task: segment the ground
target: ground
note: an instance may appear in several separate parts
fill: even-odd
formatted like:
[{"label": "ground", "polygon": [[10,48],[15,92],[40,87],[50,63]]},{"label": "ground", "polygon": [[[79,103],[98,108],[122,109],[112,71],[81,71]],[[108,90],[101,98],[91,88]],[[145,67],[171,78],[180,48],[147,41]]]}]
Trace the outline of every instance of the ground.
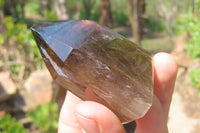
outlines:
[{"label": "ground", "polygon": [[184,133],[199,133],[200,129],[200,112],[199,114],[200,106],[200,97],[198,94],[198,89],[192,86],[191,85],[189,81],[189,71],[185,72],[185,68],[179,68],[179,70],[174,92],[171,105],[171,109],[170,109],[168,125],[169,129],[169,133],[179,133],[177,132]]}]

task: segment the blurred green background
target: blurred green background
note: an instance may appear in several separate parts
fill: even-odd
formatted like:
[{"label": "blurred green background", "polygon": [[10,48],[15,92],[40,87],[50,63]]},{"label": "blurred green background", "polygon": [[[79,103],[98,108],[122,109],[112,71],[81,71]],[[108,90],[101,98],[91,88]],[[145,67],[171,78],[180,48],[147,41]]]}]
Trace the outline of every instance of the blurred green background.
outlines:
[{"label": "blurred green background", "polygon": [[[66,20],[75,19],[73,20],[87,19],[96,21],[111,28],[139,45],[153,54],[160,52],[168,52],[175,56],[179,66],[189,73],[186,75],[194,87],[200,95],[200,69],[199,65],[200,51],[200,0],[122,0],[50,0],[0,0],[0,70],[1,76],[6,72],[10,73],[8,79],[2,77],[1,88],[6,89],[2,82],[11,81],[15,89],[14,93],[6,94],[6,90],[0,91],[0,133],[16,133],[37,131],[47,133],[52,132],[56,132],[57,128],[58,110],[59,110],[56,97],[55,89],[51,89],[52,98],[49,98],[46,103],[38,102],[37,106],[35,105],[28,108],[26,107],[28,103],[24,97],[28,95],[26,92],[27,90],[25,83],[35,71],[46,69],[41,56],[32,35],[30,28],[33,24],[43,21],[60,20]],[[133,1],[137,1],[139,3],[137,7],[139,11],[137,14],[135,11]],[[12,101],[18,101],[18,99],[22,99],[23,106],[16,107],[21,101],[17,103]],[[2,98],[5,92],[6,98]],[[139,27],[137,31],[135,26]]]}]

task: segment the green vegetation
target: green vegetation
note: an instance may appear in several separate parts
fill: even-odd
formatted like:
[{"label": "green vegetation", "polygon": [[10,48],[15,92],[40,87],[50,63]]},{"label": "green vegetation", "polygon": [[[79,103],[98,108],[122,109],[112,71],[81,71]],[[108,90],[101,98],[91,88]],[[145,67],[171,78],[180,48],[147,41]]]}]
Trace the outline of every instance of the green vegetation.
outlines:
[{"label": "green vegetation", "polygon": [[0,8],[2,8],[4,4],[4,0],[0,0]]},{"label": "green vegetation", "polygon": [[116,11],[114,12],[113,13],[113,21],[118,25],[127,25],[129,21],[128,14],[127,12],[120,11]]},{"label": "green vegetation", "polygon": [[111,2],[111,8],[113,19],[113,23],[116,25],[128,25],[129,23],[129,16],[128,12],[129,14],[128,5],[128,1],[124,2],[126,1],[122,2],[121,0],[110,0]]},{"label": "green vegetation", "polygon": [[[91,13],[89,19],[90,20],[98,21],[100,17],[100,12],[99,14],[98,10],[94,9],[91,9]],[[77,19],[85,19],[86,15],[86,12],[83,10],[81,10],[80,13],[80,18]],[[76,18],[75,17],[75,19],[76,19]]]},{"label": "green vegetation", "polygon": [[25,133],[25,127],[24,129],[23,124],[17,121],[9,115],[5,115],[0,121],[0,133]]},{"label": "green vegetation", "polygon": [[39,15],[40,13],[40,4],[37,4],[40,2],[37,0],[32,1],[27,2],[26,6],[25,4],[25,10],[29,13],[35,14]]},{"label": "green vegetation", "polygon": [[148,18],[145,18],[144,22],[146,27],[147,27],[150,32],[157,32],[164,31],[166,29],[164,24],[161,19],[156,18],[158,17],[149,16]]},{"label": "green vegetation", "polygon": [[[56,103],[51,103],[44,105],[39,105],[35,110],[29,111],[27,114],[28,119],[29,117],[30,122],[36,125],[39,129],[40,133],[54,133],[57,131],[58,125],[57,126],[58,120],[58,107]],[[1,119],[0,120],[0,133],[25,133],[26,131],[22,123],[21,123],[7,114]]]},{"label": "green vegetation", "polygon": [[[55,11],[51,11],[46,9],[43,9],[41,13],[41,8],[40,6],[42,5],[40,5],[38,0],[33,0],[35,1],[28,1],[26,5],[25,4],[25,9],[27,13],[37,15],[39,17],[40,17],[41,20],[39,21],[52,20],[56,20],[57,18]],[[41,14],[42,12],[42,16],[41,18]]]},{"label": "green vegetation", "polygon": [[27,25],[22,23],[14,23],[14,21],[12,17],[7,17],[5,18],[4,19],[4,23],[6,30],[5,35],[4,33],[5,37],[5,38],[15,40],[17,45],[19,46],[16,46],[20,49],[22,49],[23,45],[27,44],[31,45],[35,45],[33,44],[34,42],[30,39],[32,39],[32,35],[30,30],[27,30]]},{"label": "green vegetation", "polygon": [[57,122],[58,124],[58,107],[56,103],[48,103],[50,104],[43,105],[39,105],[35,110],[28,112],[28,114],[27,115],[31,122],[38,126],[40,131],[43,133],[55,133],[58,127]]},{"label": "green vegetation", "polygon": [[197,87],[198,88],[199,88],[198,92],[200,96],[200,68],[197,69],[195,69],[190,72],[190,80],[192,84],[193,85]]},{"label": "green vegetation", "polygon": [[187,49],[189,53],[190,57],[194,58],[192,59],[199,58],[200,58],[200,37],[199,39],[200,33],[200,25],[199,20],[200,22],[200,16],[196,14],[194,14],[190,12],[191,13],[181,15],[175,24],[174,28],[175,27],[176,27],[175,29],[177,33],[181,33],[186,32],[190,35],[190,37],[189,41],[187,45]]},{"label": "green vegetation", "polygon": [[4,35],[2,34],[0,34],[0,45],[4,43],[5,39],[4,41]]},{"label": "green vegetation", "polygon": [[[190,38],[187,44],[187,50],[191,58],[195,59],[199,59],[200,57],[200,21],[200,10],[199,6],[200,4],[200,0],[195,0],[195,7],[188,12],[190,13],[182,14],[181,14],[179,18],[177,20],[174,26],[177,33],[181,33],[186,32],[189,34]],[[191,71],[190,75],[190,79],[191,83],[199,89],[199,95],[200,93],[200,68],[199,68]]]},{"label": "green vegetation", "polygon": [[[38,63],[41,59],[41,56],[33,38],[32,34],[30,29],[28,29],[26,24],[17,22],[18,23],[15,23],[13,18],[11,17],[5,17],[3,22],[6,30],[5,31],[4,33],[0,33],[0,45],[5,44],[6,44],[10,41],[11,41],[15,44],[16,50],[17,51],[19,51],[23,57],[27,57],[33,56],[33,60],[31,60],[31,58],[28,59],[31,61],[33,61],[35,66],[39,68]],[[17,74],[19,74],[18,73],[20,69],[21,65],[15,64],[17,65],[11,65],[10,68],[12,73]],[[15,60],[14,56],[13,59],[10,60]]]}]

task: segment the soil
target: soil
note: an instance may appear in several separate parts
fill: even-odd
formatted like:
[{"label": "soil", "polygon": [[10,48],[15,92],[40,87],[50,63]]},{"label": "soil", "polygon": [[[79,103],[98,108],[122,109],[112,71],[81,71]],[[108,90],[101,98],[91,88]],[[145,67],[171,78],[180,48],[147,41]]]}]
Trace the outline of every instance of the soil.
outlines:
[{"label": "soil", "polygon": [[199,133],[200,129],[200,112],[199,114],[200,106],[200,97],[198,94],[198,89],[192,86],[191,85],[189,79],[189,70],[185,71],[185,69],[180,67],[179,70],[177,79],[175,87],[174,94],[172,100],[171,107],[169,115],[168,128],[169,126],[169,133],[175,133],[179,132],[184,133]]}]

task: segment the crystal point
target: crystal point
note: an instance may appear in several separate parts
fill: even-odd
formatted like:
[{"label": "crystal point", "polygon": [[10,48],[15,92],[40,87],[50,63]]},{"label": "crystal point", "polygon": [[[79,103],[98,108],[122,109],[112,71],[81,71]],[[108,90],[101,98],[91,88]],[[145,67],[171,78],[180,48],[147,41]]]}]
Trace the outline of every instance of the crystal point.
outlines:
[{"label": "crystal point", "polygon": [[152,66],[150,54],[132,42],[126,39],[117,33],[92,21],[84,20],[79,21],[72,20],[66,21],[44,22],[33,26],[32,31],[45,63],[55,81],[62,86],[84,100],[89,100],[98,102],[106,106],[116,114],[122,122],[126,122],[137,119],[145,115],[145,114],[149,109],[152,103],[153,94],[152,77]]}]

